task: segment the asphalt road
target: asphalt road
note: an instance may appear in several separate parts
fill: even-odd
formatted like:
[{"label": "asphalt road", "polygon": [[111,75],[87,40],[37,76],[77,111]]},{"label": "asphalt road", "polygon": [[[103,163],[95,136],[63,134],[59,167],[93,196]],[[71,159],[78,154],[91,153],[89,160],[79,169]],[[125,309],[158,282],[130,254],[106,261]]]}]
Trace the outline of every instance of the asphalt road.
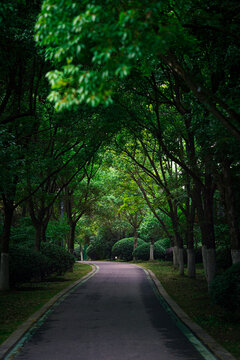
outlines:
[{"label": "asphalt road", "polygon": [[131,360],[180,360],[203,360],[203,358],[181,332],[172,319],[162,307],[155,294],[150,283],[143,270],[133,265],[122,263],[98,262],[99,272],[78,288],[61,303],[57,306],[37,331],[23,347],[21,351],[14,359],[35,360]]}]

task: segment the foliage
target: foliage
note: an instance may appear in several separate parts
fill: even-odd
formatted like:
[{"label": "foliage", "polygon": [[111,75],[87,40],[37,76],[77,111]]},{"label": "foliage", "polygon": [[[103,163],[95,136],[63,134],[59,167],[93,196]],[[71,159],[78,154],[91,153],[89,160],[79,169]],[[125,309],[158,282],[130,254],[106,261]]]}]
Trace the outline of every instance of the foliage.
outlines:
[{"label": "foliage", "polygon": [[[131,237],[129,238],[122,239],[116,242],[112,248],[112,256],[113,258],[117,257],[117,258],[125,261],[129,261],[132,260],[133,256],[134,237]],[[144,240],[138,238],[138,246],[144,244]]]},{"label": "foliage", "polygon": [[111,250],[113,243],[113,241],[111,241],[107,240],[104,236],[100,236],[102,235],[100,234],[96,236],[91,240],[89,245],[87,249],[87,255],[90,259],[95,260],[111,259]]},{"label": "foliage", "polygon": [[240,263],[236,263],[229,268],[222,274],[215,277],[211,284],[210,291],[210,296],[214,304],[217,304],[231,311],[235,311],[240,308]]},{"label": "foliage", "polygon": [[155,241],[155,245],[158,245],[166,251],[166,249],[167,249],[171,246],[170,241],[170,239],[166,238],[162,238],[159,240]]},{"label": "foliage", "polygon": [[41,246],[41,253],[47,257],[49,262],[49,266],[51,271],[51,273],[56,273],[59,275],[63,274],[67,271],[71,269],[75,261],[74,256],[72,255],[63,248],[57,245],[52,244],[48,243],[42,243]]},{"label": "foliage", "polygon": [[[137,260],[142,260],[144,261],[149,260],[150,252],[150,243],[146,243],[139,246],[135,249],[133,253],[133,257]],[[158,243],[160,242],[156,242],[154,245],[154,259],[164,259],[165,249]]]},{"label": "foliage", "polygon": [[30,218],[28,217],[22,217],[16,225],[12,227],[11,236],[11,240],[14,244],[28,247],[32,247],[34,246],[34,242],[35,232]]},{"label": "foliage", "polygon": [[48,240],[48,242],[58,245],[63,244],[65,241],[67,237],[69,231],[69,227],[66,218],[64,217],[63,219],[57,220],[50,220],[50,221],[47,228],[46,236]]},{"label": "foliage", "polygon": [[150,216],[146,216],[141,224],[139,229],[139,233],[140,237],[146,241],[150,241],[151,237],[152,238],[156,241],[161,235],[159,234],[162,234],[162,229],[160,224],[158,220],[151,214]]},{"label": "foliage", "polygon": [[44,278],[51,273],[51,268],[50,261],[48,257],[34,250],[22,246],[12,245],[10,248],[9,258],[10,278],[10,284],[14,285],[18,283],[28,282],[34,279],[36,280],[40,280]]}]

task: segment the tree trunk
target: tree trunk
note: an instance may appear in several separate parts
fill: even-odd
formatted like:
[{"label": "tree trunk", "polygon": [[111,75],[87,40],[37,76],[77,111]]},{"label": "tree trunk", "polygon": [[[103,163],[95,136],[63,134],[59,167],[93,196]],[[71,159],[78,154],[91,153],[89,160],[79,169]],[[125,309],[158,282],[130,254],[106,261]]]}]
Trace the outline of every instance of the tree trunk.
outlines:
[{"label": "tree trunk", "polygon": [[178,255],[179,269],[179,273],[182,277],[184,274],[184,261],[183,250],[184,252],[183,248],[178,247]]},{"label": "tree trunk", "polygon": [[175,259],[177,259],[177,263],[180,275],[184,275],[184,270],[183,251],[183,239],[181,235],[180,236],[179,225],[179,221],[177,213],[177,209],[175,206],[175,209],[173,205],[170,200],[169,203],[170,210],[171,216],[171,218],[173,229],[175,240],[176,247],[175,252]]},{"label": "tree trunk", "polygon": [[205,221],[206,231],[208,235],[206,243],[207,249],[207,275],[208,287],[210,286],[211,282],[215,276],[216,272],[216,260],[215,239],[214,226],[213,203],[213,197],[214,193],[212,189],[212,179],[211,175],[207,174],[206,176],[205,174],[206,181],[205,179],[206,188],[204,192],[204,207]]},{"label": "tree trunk", "polygon": [[195,258],[195,253],[194,249],[187,248],[187,260],[188,276],[191,278],[195,278],[196,276]]},{"label": "tree trunk", "polygon": [[[213,198],[214,192],[212,188],[212,178],[208,173],[205,177],[205,187],[203,193],[203,200],[200,191],[194,191],[194,198],[197,210],[199,224],[201,233],[202,241],[202,250],[203,264],[206,278],[209,286],[212,279],[215,275],[216,268],[215,247],[214,219],[213,216]],[[207,263],[210,261],[214,262],[211,264]],[[208,257],[208,253],[212,255]]]},{"label": "tree trunk", "polygon": [[208,287],[210,287],[210,285],[215,276],[216,272],[216,253],[215,248],[209,248],[206,250],[207,254],[207,265],[208,283]]},{"label": "tree trunk", "polygon": [[42,224],[38,223],[37,225],[36,223],[34,224],[35,230],[35,249],[36,251],[40,251],[42,236]]},{"label": "tree trunk", "polygon": [[192,201],[192,204],[188,206],[188,210],[189,210],[186,218],[187,222],[187,231],[186,235],[187,251],[187,262],[188,276],[192,278],[196,277],[195,259],[194,242],[194,231],[195,211],[195,206]]},{"label": "tree trunk", "polygon": [[238,250],[232,249],[231,252],[232,259],[232,263],[235,264],[239,262],[240,262],[240,250]]},{"label": "tree trunk", "polygon": [[173,266],[175,270],[177,269],[179,264],[178,257],[178,249],[176,245],[175,245],[172,247],[173,251]]},{"label": "tree trunk", "polygon": [[6,253],[2,252],[1,254],[0,279],[0,290],[9,290],[9,253]]},{"label": "tree trunk", "polygon": [[11,228],[14,210],[13,202],[11,201],[9,202],[5,201],[4,204],[4,223],[2,241],[1,259],[0,278],[0,290],[8,290],[10,286],[9,283],[9,247]]},{"label": "tree trunk", "polygon": [[150,252],[149,261],[153,261],[154,259],[154,240],[151,240],[150,247]]},{"label": "tree trunk", "polygon": [[[137,248],[138,236],[137,230],[135,228],[134,231],[134,238],[133,251]],[[133,260],[135,261],[136,260],[135,256],[133,256]]]},{"label": "tree trunk", "polygon": [[202,247],[202,252],[203,266],[206,279],[208,279],[207,266],[207,249],[206,245],[203,244]]},{"label": "tree trunk", "polygon": [[133,250],[135,250],[137,248],[138,236],[137,230],[135,228],[134,233],[134,243]]},{"label": "tree trunk", "polygon": [[83,250],[81,248],[80,255],[80,260],[83,261],[84,261],[83,252]]},{"label": "tree trunk", "polygon": [[232,263],[240,262],[240,234],[237,214],[236,209],[236,203],[235,194],[233,190],[231,173],[230,170],[230,164],[225,161],[223,169],[223,185],[221,188],[224,196],[227,219],[229,227],[230,241],[231,245]]},{"label": "tree trunk", "polygon": [[42,240],[43,242],[47,242],[46,233],[48,225],[50,219],[50,215],[47,215],[47,216],[44,221],[42,227]]},{"label": "tree trunk", "polygon": [[75,232],[76,226],[76,222],[71,222],[70,225],[70,234],[68,244],[68,251],[72,254],[73,254],[74,248]]}]

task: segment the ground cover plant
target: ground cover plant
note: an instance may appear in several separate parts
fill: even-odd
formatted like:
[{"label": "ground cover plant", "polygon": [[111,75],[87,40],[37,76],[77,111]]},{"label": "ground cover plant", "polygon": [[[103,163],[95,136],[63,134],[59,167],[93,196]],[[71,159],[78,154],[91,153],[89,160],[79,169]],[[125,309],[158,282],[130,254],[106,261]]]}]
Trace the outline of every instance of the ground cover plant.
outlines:
[{"label": "ground cover plant", "polygon": [[209,297],[207,284],[203,272],[202,266],[197,266],[197,275],[196,279],[191,279],[179,275],[172,267],[170,262],[156,262],[137,263],[140,265],[154,272],[157,277],[161,282],[163,286],[168,293],[174,300],[189,316],[191,318],[204,329],[220,344],[236,357],[236,359],[240,359],[240,345],[239,341],[240,337],[240,309],[234,313],[212,303]]},{"label": "ground cover plant", "polygon": [[91,267],[86,264],[75,263],[74,265],[73,272],[69,272],[62,276],[52,276],[42,282],[34,282],[22,284],[15,288],[5,292],[0,292],[0,343],[6,340],[11,333],[32,314],[43,306],[48,301],[59,292],[91,271]]}]

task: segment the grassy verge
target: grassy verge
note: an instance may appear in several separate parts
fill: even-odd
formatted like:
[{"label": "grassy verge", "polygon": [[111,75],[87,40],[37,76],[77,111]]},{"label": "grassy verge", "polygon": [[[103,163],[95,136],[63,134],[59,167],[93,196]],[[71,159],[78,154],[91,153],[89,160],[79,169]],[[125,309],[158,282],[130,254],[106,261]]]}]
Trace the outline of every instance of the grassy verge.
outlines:
[{"label": "grassy verge", "polygon": [[23,284],[19,287],[6,292],[0,292],[0,344],[14,331],[16,330],[18,326],[22,323],[32,314],[43,306],[48,301],[59,292],[88,273],[92,269],[89,265],[76,263],[74,266],[73,272],[69,272],[60,277],[51,277],[44,282]]},{"label": "grassy verge", "polygon": [[189,279],[187,276],[183,277],[178,275],[177,271],[174,271],[170,263],[160,262],[146,262],[137,264],[153,271],[162,284],[165,289],[174,300],[185,312],[220,344],[224,347],[239,360],[240,360],[240,313],[230,313],[219,307],[211,304],[208,297],[207,285],[201,268],[197,269],[197,275],[196,279]]}]

